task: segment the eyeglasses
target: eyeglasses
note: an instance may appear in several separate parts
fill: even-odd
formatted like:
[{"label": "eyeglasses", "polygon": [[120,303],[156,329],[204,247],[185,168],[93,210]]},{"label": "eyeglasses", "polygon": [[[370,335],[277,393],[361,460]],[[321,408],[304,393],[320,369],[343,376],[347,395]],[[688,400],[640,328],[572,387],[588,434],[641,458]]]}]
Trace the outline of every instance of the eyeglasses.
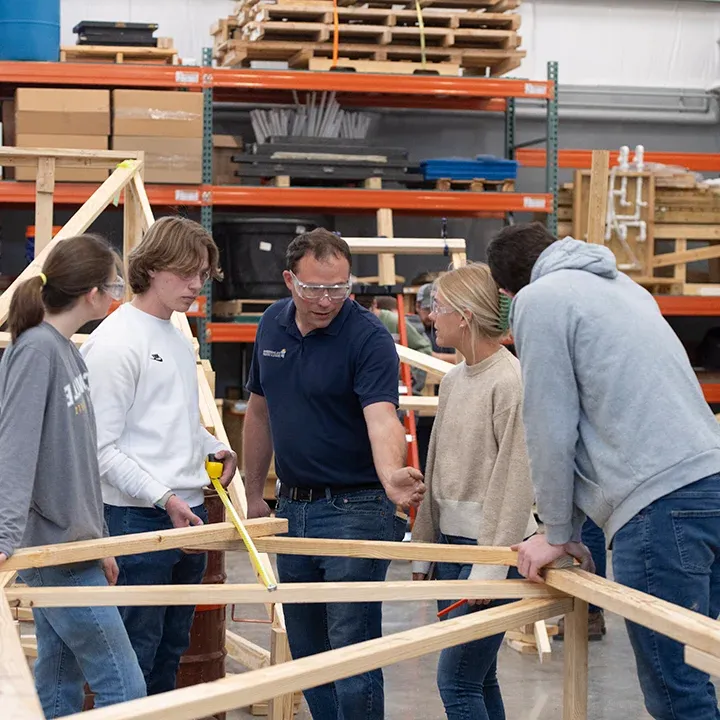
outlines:
[{"label": "eyeglasses", "polygon": [[182,274],[176,273],[176,275],[186,282],[190,282],[198,276],[201,281],[203,285],[207,282],[211,275],[211,269],[203,269],[205,270],[194,272],[196,273]]},{"label": "eyeglasses", "polygon": [[125,292],[125,282],[119,275],[114,282],[105,284],[102,289],[110,295],[112,299],[119,301],[123,299]]},{"label": "eyeglasses", "polygon": [[290,272],[294,285],[299,296],[304,299],[316,301],[322,299],[326,294],[329,299],[334,302],[344,301],[350,294],[351,288],[350,282],[333,285],[309,284],[301,282],[291,270]]},{"label": "eyeglasses", "polygon": [[450,314],[456,311],[451,308],[442,306],[438,304],[436,300],[433,299],[432,304],[432,308],[431,312],[436,315]]}]

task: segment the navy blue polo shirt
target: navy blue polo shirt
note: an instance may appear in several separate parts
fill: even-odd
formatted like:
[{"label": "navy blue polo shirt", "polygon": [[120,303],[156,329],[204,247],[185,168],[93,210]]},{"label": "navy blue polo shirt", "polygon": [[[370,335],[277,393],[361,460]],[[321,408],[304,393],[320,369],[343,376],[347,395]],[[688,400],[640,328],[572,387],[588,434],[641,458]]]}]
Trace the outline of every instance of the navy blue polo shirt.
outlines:
[{"label": "navy blue polo shirt", "polygon": [[295,305],[290,297],[275,303],[263,313],[257,332],[247,387],[250,392],[266,397],[278,476],[287,486],[320,488],[330,486],[351,487],[379,483],[373,460],[363,408],[376,402],[389,402],[398,405],[398,383],[399,361],[391,335],[376,316],[349,299],[327,328],[312,331],[303,337],[295,323]]}]

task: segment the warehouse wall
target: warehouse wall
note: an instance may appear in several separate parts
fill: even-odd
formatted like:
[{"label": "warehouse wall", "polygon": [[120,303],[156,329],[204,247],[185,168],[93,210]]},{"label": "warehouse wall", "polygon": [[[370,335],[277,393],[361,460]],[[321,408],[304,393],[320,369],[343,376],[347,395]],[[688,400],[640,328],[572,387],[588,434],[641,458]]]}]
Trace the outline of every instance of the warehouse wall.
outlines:
[{"label": "warehouse wall", "polygon": [[[564,73],[564,81],[570,84],[704,88],[720,79],[720,50],[716,42],[720,36],[720,4],[689,0],[523,0],[521,11],[523,22],[521,31],[528,55],[517,75],[527,77],[544,77],[547,60],[560,60]],[[213,22],[232,12],[233,0],[65,0],[61,0],[62,36],[64,44],[74,44],[73,26],[80,20],[108,20],[158,23],[158,35],[173,37],[182,57],[199,59],[203,47],[210,43],[208,29]]]}]

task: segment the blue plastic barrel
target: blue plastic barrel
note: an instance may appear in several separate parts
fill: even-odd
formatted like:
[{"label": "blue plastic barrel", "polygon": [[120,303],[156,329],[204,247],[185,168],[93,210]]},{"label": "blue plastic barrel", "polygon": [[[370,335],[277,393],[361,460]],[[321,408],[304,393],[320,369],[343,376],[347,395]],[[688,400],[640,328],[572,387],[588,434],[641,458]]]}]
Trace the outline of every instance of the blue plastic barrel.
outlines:
[{"label": "blue plastic barrel", "polygon": [[60,45],[60,0],[0,0],[0,60],[29,61],[58,61]]}]

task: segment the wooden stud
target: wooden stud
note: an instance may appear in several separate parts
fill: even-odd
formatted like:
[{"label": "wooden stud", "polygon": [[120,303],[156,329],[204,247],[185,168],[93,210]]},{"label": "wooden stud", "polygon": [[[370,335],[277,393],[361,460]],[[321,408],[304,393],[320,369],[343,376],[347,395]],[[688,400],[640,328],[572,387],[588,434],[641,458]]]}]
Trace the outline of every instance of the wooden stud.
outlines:
[{"label": "wooden stud", "polygon": [[250,670],[254,670],[269,666],[271,659],[271,655],[269,651],[253,643],[239,635],[229,630],[226,630],[225,643],[225,647],[228,657],[229,657],[244,667]]},{"label": "wooden stud", "polygon": [[540,662],[542,663],[545,658],[551,655],[552,651],[545,621],[538,621],[532,626],[536,646]]},{"label": "wooden stud", "polygon": [[3,720],[45,720],[29,667],[25,658],[17,626],[7,602],[0,594],[0,694],[3,704]]},{"label": "wooden stud", "polygon": [[609,151],[603,150],[595,150],[592,154],[592,165],[589,195],[587,243],[604,244],[608,195],[609,173]]},{"label": "wooden stud", "polygon": [[703,240],[707,241],[720,240],[720,225],[696,225],[686,224],[678,225],[672,224],[656,223],[654,230],[654,235],[655,239],[666,239],[673,240],[679,238],[684,238],[687,240]]},{"label": "wooden stud", "polygon": [[399,238],[369,237],[365,238],[343,237],[353,254],[376,254],[386,250],[392,251],[393,254],[431,254],[435,255],[444,253],[446,248],[454,255],[464,256],[466,248],[466,240],[459,238],[449,238],[445,240],[438,238]]},{"label": "wooden stud", "polygon": [[720,625],[718,621],[636,590],[620,585],[577,568],[571,569],[551,570],[545,571],[545,580],[548,585],[575,597],[620,615],[629,620],[667,636],[683,644],[688,645],[712,654],[720,654]]},{"label": "wooden stud", "polygon": [[137,172],[133,178],[133,186],[139,203],[141,207],[143,218],[143,230],[147,230],[154,222],[154,217],[145,188],[143,180],[141,176],[141,172]]},{"label": "wooden stud", "polygon": [[139,166],[134,159],[126,167],[118,168],[93,194],[51,241],[45,247],[0,296],[0,326],[6,322],[12,297],[16,288],[24,281],[39,274],[48,255],[55,245],[65,239],[85,232],[88,228],[114,198],[132,179]]},{"label": "wooden stud", "polygon": [[[716,244],[708,247],[690,250],[678,251],[676,245],[676,251],[671,253],[666,253],[654,256],[651,263],[654,268],[666,267],[681,264],[685,264],[690,262],[720,258],[720,244]],[[676,243],[681,241],[676,239]]]},{"label": "wooden stud", "polygon": [[[127,281],[129,277],[128,264],[128,258],[131,251],[141,242],[143,233],[143,218],[141,205],[133,184],[131,183],[125,187],[124,207],[123,210],[124,214],[123,239],[123,262],[124,268],[123,273],[124,277]],[[125,294],[125,300],[128,301],[132,298],[132,292],[129,282],[126,281]]]},{"label": "wooden stud", "polygon": [[118,164],[126,160],[137,160],[143,153],[132,151],[94,150],[43,148],[39,149],[30,148],[0,147],[0,166],[25,166],[36,163],[39,158],[51,158],[55,160],[55,167],[70,168],[104,168],[115,169]]},{"label": "wooden stud", "polygon": [[216,604],[257,604],[272,601],[279,603],[386,602],[438,600],[449,600],[464,596],[490,599],[563,597],[564,594],[538,583],[522,580],[468,581],[436,581],[419,583],[411,581],[294,583],[279,584],[273,592],[258,584],[220,584],[177,586],[150,585],[142,586],[56,587],[30,587],[16,586],[5,590],[6,598],[13,607],[35,607],[138,606]]},{"label": "wooden stud", "polygon": [[40,157],[37,162],[36,193],[34,252],[35,258],[43,250],[52,239],[53,217],[53,204],[55,184],[55,159],[50,157]]},{"label": "wooden stud", "polygon": [[[0,331],[0,349],[3,349],[9,346],[11,342],[11,334],[6,331]],[[79,348],[87,341],[89,335],[83,334],[74,334],[71,339],[74,345]]]},{"label": "wooden stud", "polygon": [[[229,540],[237,537],[237,531],[231,523],[215,523],[206,525],[112,537],[19,549],[3,564],[3,570],[19,570],[34,567],[44,567],[100,559],[110,556],[118,556],[188,547],[194,542],[217,540]],[[275,518],[260,518],[246,521],[246,527],[252,538],[267,534],[287,532],[287,521]]]},{"label": "wooden stud", "polygon": [[[395,266],[395,258],[393,254],[386,253],[382,253],[378,255],[378,273],[380,285],[394,285],[396,273]],[[393,239],[394,235],[392,210],[388,208],[379,208],[376,213],[377,229],[377,234],[383,238]],[[378,177],[366,178],[365,185],[365,189],[382,189],[382,180]]]},{"label": "wooden stud", "polygon": [[[673,279],[684,285],[687,280],[687,265],[684,263],[678,263],[674,268],[673,275]],[[687,249],[687,239],[675,239],[675,253],[684,253]]]},{"label": "wooden stud", "polygon": [[686,646],[684,651],[685,661],[686,663],[711,675],[720,677],[720,649],[719,647],[716,654],[711,654],[697,649],[690,646]]},{"label": "wooden stud", "polygon": [[[271,665],[278,665],[292,660],[286,632],[278,628],[273,627],[271,630]],[[290,692],[270,699],[268,710],[268,717],[272,720],[292,720],[294,712],[294,694]]]},{"label": "wooden stud", "polygon": [[541,600],[521,600],[521,601],[368,641],[289,662],[207,683],[70,716],[65,720],[168,720],[187,720],[250,705],[277,695],[306,689],[435,652],[442,649],[490,636],[525,623],[529,623],[568,612],[572,607],[571,599]]},{"label": "wooden stud", "polygon": [[399,344],[396,344],[396,351],[401,361],[426,371],[430,375],[438,377],[442,377],[450,371],[455,365],[433,357]]},{"label": "wooden stud", "polygon": [[395,560],[440,561],[479,564],[517,566],[517,553],[507,548],[491,546],[450,546],[433,543],[400,543],[388,541],[372,541],[282,537],[258,537],[255,544],[262,552],[295,555],[356,557]]},{"label": "wooden stud", "polygon": [[563,698],[563,720],[587,720],[588,690],[588,603],[582,600],[574,599],[573,611],[565,614],[564,639],[564,675]]}]

